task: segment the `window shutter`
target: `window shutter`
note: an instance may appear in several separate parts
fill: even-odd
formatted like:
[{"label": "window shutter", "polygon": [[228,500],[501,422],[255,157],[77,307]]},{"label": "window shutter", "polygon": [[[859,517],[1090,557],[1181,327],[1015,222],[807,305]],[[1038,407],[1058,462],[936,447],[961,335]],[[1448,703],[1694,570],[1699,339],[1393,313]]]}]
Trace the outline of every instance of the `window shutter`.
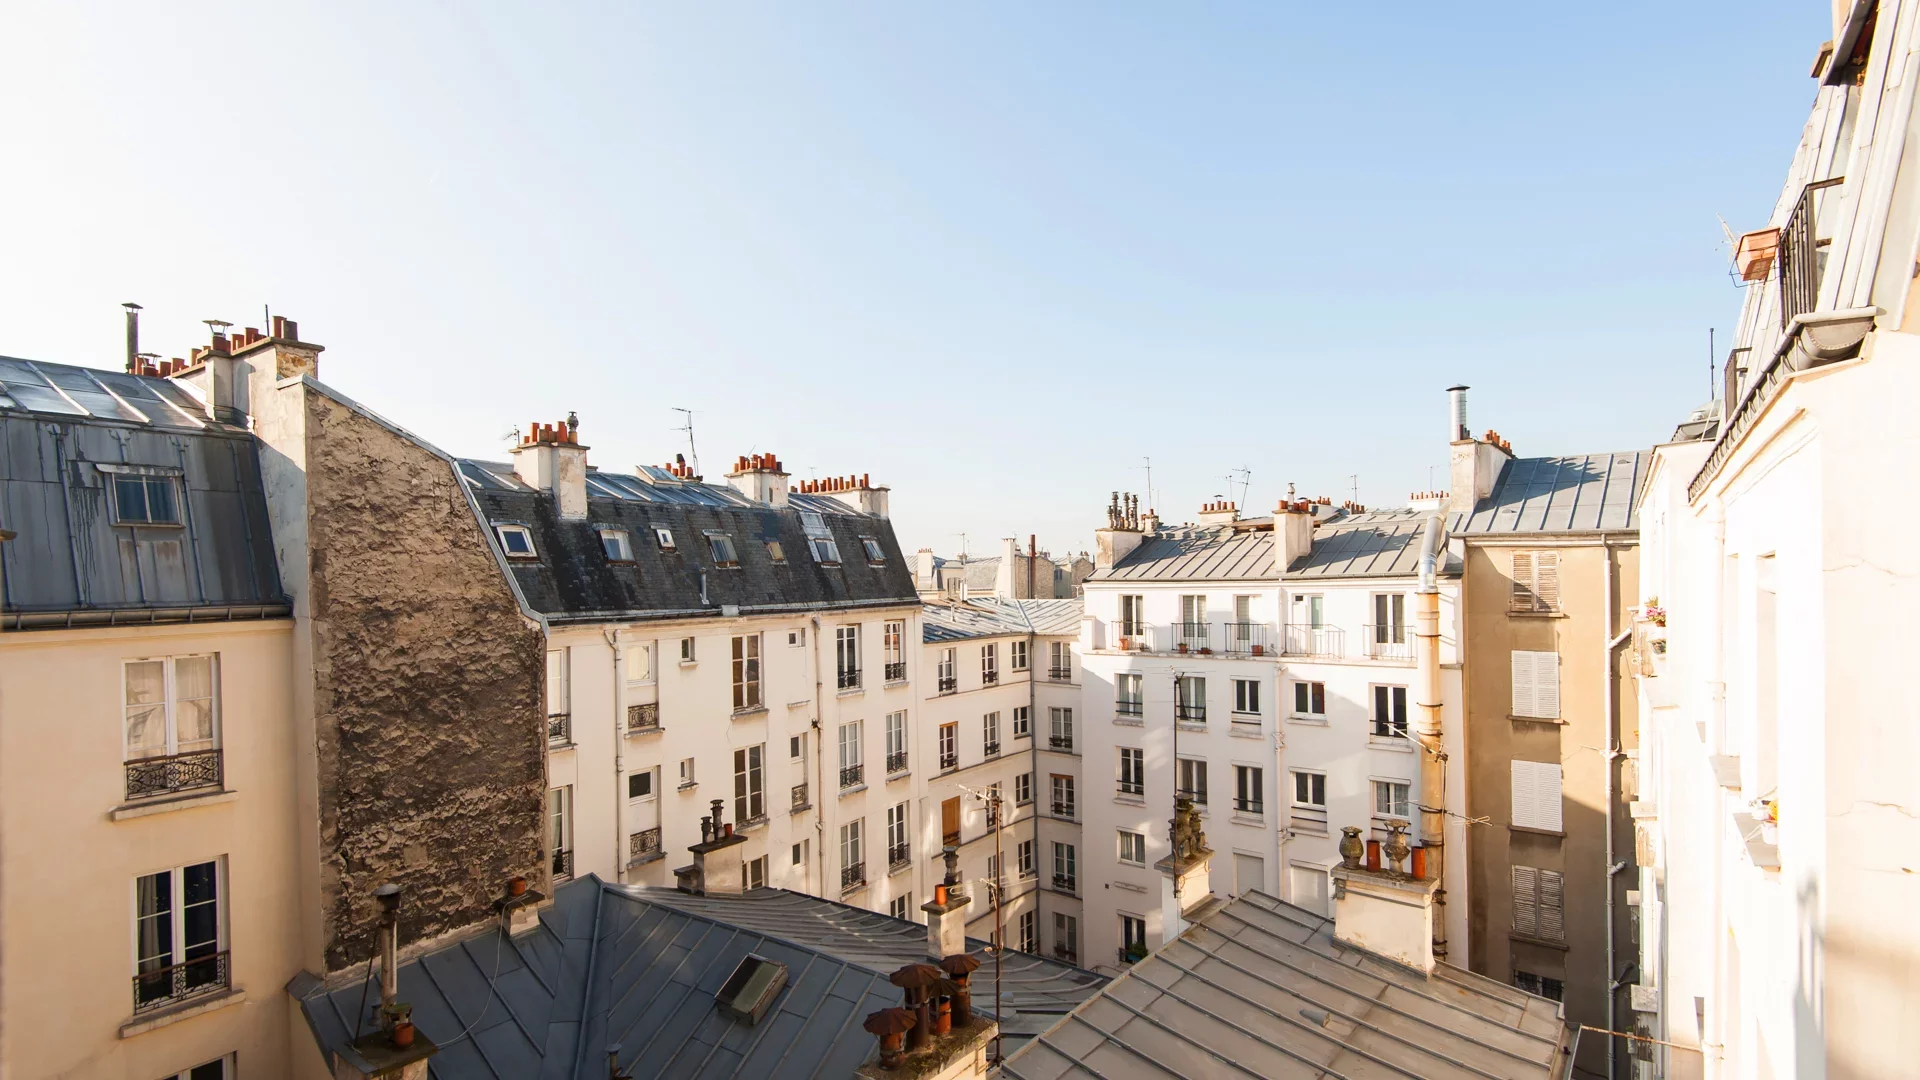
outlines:
[{"label": "window shutter", "polygon": [[1538,871],[1531,867],[1516,865],[1512,867],[1513,911],[1513,929],[1515,933],[1530,936],[1538,936],[1539,929],[1537,891]]},{"label": "window shutter", "polygon": [[1512,786],[1511,824],[1518,827],[1557,832],[1562,831],[1562,791],[1561,768],[1560,764],[1516,760],[1511,762]]},{"label": "window shutter", "polygon": [[1534,553],[1524,551],[1517,551],[1513,553],[1511,606],[1513,610],[1527,611],[1534,609]]},{"label": "window shutter", "polygon": [[1530,714],[1542,718],[1557,719],[1561,715],[1558,692],[1559,655],[1552,652],[1538,652],[1533,654],[1533,689],[1535,713]]},{"label": "window shutter", "polygon": [[1559,941],[1564,940],[1563,897],[1563,875],[1558,872],[1542,870],[1538,872],[1539,882],[1538,936],[1550,940]]},{"label": "window shutter", "polygon": [[1512,716],[1535,716],[1534,667],[1534,652],[1516,650],[1511,652],[1512,678]]},{"label": "window shutter", "polygon": [[1559,611],[1558,581],[1557,572],[1558,551],[1541,551],[1533,553],[1535,606],[1538,611]]}]

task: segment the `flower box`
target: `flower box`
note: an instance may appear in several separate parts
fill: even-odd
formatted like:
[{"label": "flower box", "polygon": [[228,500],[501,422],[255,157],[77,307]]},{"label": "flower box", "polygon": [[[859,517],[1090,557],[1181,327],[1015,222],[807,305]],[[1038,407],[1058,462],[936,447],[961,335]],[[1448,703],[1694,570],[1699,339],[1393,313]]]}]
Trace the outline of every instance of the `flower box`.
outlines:
[{"label": "flower box", "polygon": [[1742,281],[1750,282],[1766,280],[1776,259],[1780,237],[1780,230],[1769,228],[1746,233],[1737,240],[1735,255],[1735,265]]}]

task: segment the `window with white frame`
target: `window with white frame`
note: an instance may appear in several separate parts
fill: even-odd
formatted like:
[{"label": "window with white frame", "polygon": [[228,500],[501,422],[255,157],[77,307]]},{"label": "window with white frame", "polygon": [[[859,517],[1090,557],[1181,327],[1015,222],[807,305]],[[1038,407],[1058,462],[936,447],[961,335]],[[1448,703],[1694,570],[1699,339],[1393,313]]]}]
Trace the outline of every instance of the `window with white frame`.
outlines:
[{"label": "window with white frame", "polygon": [[1564,883],[1562,873],[1517,864],[1512,866],[1513,914],[1513,932],[1523,936],[1558,942],[1564,940]]},{"label": "window with white frame", "polygon": [[680,663],[689,664],[696,662],[696,640],[693,636],[680,639]]},{"label": "window with white frame", "polygon": [[1371,655],[1381,658],[1409,658],[1412,654],[1410,648],[1410,630],[1406,623],[1405,606],[1406,595],[1399,593],[1382,593],[1372,595],[1372,624],[1367,635]]},{"label": "window with white frame", "polygon": [[1117,790],[1120,794],[1138,796],[1144,794],[1144,749],[1135,747],[1120,747],[1118,751],[1118,766],[1119,770]]},{"label": "window with white frame", "polygon": [[1072,843],[1052,842],[1054,887],[1068,891],[1074,891],[1077,884],[1076,850]]},{"label": "window with white frame", "polygon": [[598,533],[601,543],[603,554],[607,561],[624,563],[633,561],[633,557],[629,535],[624,529],[599,529]]},{"label": "window with white frame", "polygon": [[1031,707],[1023,705],[1014,707],[1013,714],[1012,737],[1017,739],[1031,736]]},{"label": "window with white frame", "polygon": [[1124,829],[1118,830],[1119,851],[1118,858],[1123,863],[1142,867],[1146,860],[1146,838],[1144,834]]},{"label": "window with white frame", "polygon": [[887,756],[886,767],[889,774],[896,774],[905,771],[908,766],[907,730],[906,723],[907,713],[903,710],[887,714],[884,719],[884,729],[885,745]]},{"label": "window with white frame", "polygon": [[1019,773],[1015,777],[1015,799],[1016,805],[1025,805],[1033,801],[1033,773]]},{"label": "window with white frame", "polygon": [[861,688],[860,642],[860,626],[856,624],[837,626],[835,632],[837,685],[841,691]]},{"label": "window with white frame", "polygon": [[896,620],[883,623],[884,680],[889,683],[904,681],[906,677],[906,666],[904,656],[904,642],[905,622]]},{"label": "window with white frame", "polygon": [[1373,780],[1372,784],[1374,795],[1374,818],[1396,818],[1410,820],[1410,782],[1387,780]]},{"label": "window with white frame", "polygon": [[675,539],[670,528],[655,525],[654,530],[658,547],[662,550],[672,551],[676,549]]},{"label": "window with white frame", "polygon": [[1143,694],[1143,675],[1136,673],[1120,673],[1115,676],[1116,696],[1115,712],[1118,717],[1131,718],[1142,718],[1144,713]]},{"label": "window with white frame", "polygon": [[1559,688],[1559,657],[1556,652],[1514,650],[1511,654],[1512,698],[1512,716],[1545,719],[1558,719],[1560,715]]},{"label": "window with white frame", "polygon": [[735,793],[734,820],[741,825],[766,818],[765,800],[764,743],[736,749],[734,753]]},{"label": "window with white frame", "polygon": [[941,769],[952,769],[958,767],[957,742],[957,722],[938,725],[937,731],[937,743]]},{"label": "window with white frame", "polygon": [[1049,655],[1050,659],[1048,677],[1054,681],[1070,681],[1072,677],[1072,651],[1070,643],[1059,641],[1049,642]]},{"label": "window with white frame", "polygon": [[530,530],[523,525],[497,524],[495,530],[503,552],[509,559],[534,559],[538,557]]},{"label": "window with white frame", "polygon": [[757,710],[763,706],[761,676],[761,635],[757,634],[735,635],[731,641],[732,653],[731,669],[734,711]]},{"label": "window with white frame", "polygon": [[573,871],[573,849],[572,836],[573,814],[573,789],[571,784],[549,789],[548,814],[549,833],[548,838],[552,855],[552,873],[556,881],[571,878]]},{"label": "window with white frame", "polygon": [[1234,713],[1246,716],[1256,716],[1261,712],[1260,697],[1260,684],[1259,680],[1234,679]]},{"label": "window with white frame", "polygon": [[623,646],[623,655],[626,672],[625,676],[628,686],[646,685],[655,682],[653,663],[653,646],[647,645],[628,644]]},{"label": "window with white frame", "polygon": [[1075,778],[1067,774],[1050,774],[1052,793],[1052,810],[1057,817],[1074,818],[1076,810],[1076,801]]},{"label": "window with white frame", "polygon": [[802,511],[800,516],[804,532],[808,540],[810,551],[816,561],[824,565],[839,565],[840,559],[837,544],[822,515],[818,512]]},{"label": "window with white frame", "polygon": [[1204,723],[1206,719],[1206,679],[1201,676],[1176,676],[1175,682],[1176,698],[1176,720],[1194,723]]},{"label": "window with white frame", "polygon": [[220,721],[217,653],[127,660],[123,665],[123,724],[127,798],[135,798],[221,785],[223,776],[219,753]]},{"label": "window with white frame", "polygon": [[1035,877],[1036,871],[1035,841],[1030,839],[1018,842],[1016,849],[1016,861],[1018,874],[1023,879]]},{"label": "window with white frame", "polygon": [[1326,805],[1326,777],[1324,773],[1297,769],[1291,771],[1293,782],[1293,806],[1324,809]]},{"label": "window with white frame", "polygon": [[1050,723],[1050,747],[1056,750],[1071,751],[1074,745],[1073,712],[1071,708],[1061,707],[1049,707]]},{"label": "window with white frame", "polygon": [[1145,632],[1144,595],[1121,595],[1120,599],[1120,633],[1122,637],[1133,638],[1143,636]]},{"label": "window with white frame", "polygon": [[908,835],[908,803],[902,802],[888,808],[886,812],[886,838],[890,865],[904,865],[910,858],[910,849]]},{"label": "window with white frame", "polygon": [[910,892],[889,899],[889,913],[893,918],[911,921],[911,914],[912,906]]},{"label": "window with white frame", "polygon": [[723,532],[710,531],[705,533],[711,556],[716,567],[721,568],[737,568],[739,564],[737,551],[731,537]]},{"label": "window with white frame", "polygon": [[1016,672],[1026,671],[1029,665],[1028,658],[1028,643],[1023,640],[1016,640],[1009,643],[1009,669]]},{"label": "window with white frame", "polygon": [[1071,961],[1077,959],[1078,951],[1077,917],[1056,911],[1054,919],[1054,955]]},{"label": "window with white frame", "polygon": [[937,688],[939,693],[953,693],[957,688],[957,651],[953,647],[941,650],[937,663]]},{"label": "window with white frame", "polygon": [[862,746],[863,740],[863,722],[857,720],[840,724],[838,728],[838,757],[840,769],[840,783],[842,788],[851,788],[864,782]]},{"label": "window with white frame", "polygon": [[987,643],[981,647],[981,672],[983,685],[992,685],[997,683],[999,679],[998,654],[997,643]]},{"label": "window with white frame", "polygon": [[1208,801],[1208,764],[1204,759],[1180,758],[1177,763],[1177,775],[1178,795],[1191,799],[1198,806],[1205,806]]},{"label": "window with white frame", "polygon": [[1513,826],[1557,833],[1563,831],[1562,766],[1556,762],[1541,762],[1514,760],[1511,764],[1512,809],[1510,822]]},{"label": "window with white frame", "polygon": [[885,563],[886,559],[883,547],[875,537],[863,536],[860,539],[866,559],[871,564],[877,565]]},{"label": "window with white frame", "polygon": [[806,629],[802,627],[787,630],[787,638],[788,646],[794,648],[804,647],[806,643]]},{"label": "window with white frame", "polygon": [[1038,937],[1038,911],[1030,910],[1020,913],[1018,920],[1018,951],[1037,954],[1039,948]]},{"label": "window with white frame", "polygon": [[1293,715],[1311,718],[1321,718],[1325,717],[1326,701],[1325,683],[1316,681],[1297,681],[1293,683],[1294,697]]},{"label": "window with white frame", "polygon": [[1264,768],[1256,766],[1235,765],[1235,798],[1234,809],[1241,814],[1259,815],[1264,813]]},{"label": "window with white frame", "polygon": [[679,765],[679,771],[678,788],[682,790],[695,786],[697,782],[696,775],[695,758],[688,757],[680,760]]},{"label": "window with white frame", "polygon": [[1373,710],[1372,735],[1377,738],[1406,738],[1408,729],[1407,700],[1407,688],[1403,686],[1374,685],[1372,689],[1373,695]]},{"label": "window with white frame", "polygon": [[552,649],[546,652],[547,664],[546,679],[547,711],[549,716],[565,715],[570,713],[570,670],[568,649]]},{"label": "window with white frame", "polygon": [[864,861],[863,819],[857,818],[842,825],[839,832],[840,854],[843,876],[843,886],[865,882]]},{"label": "window with white frame", "polygon": [[743,869],[744,884],[747,890],[757,889],[766,887],[767,881],[767,857],[763,855],[757,858],[743,862]]},{"label": "window with white frame", "polygon": [[1558,552],[1550,550],[1514,551],[1512,555],[1512,582],[1510,610],[1518,612],[1555,612],[1559,610]]},{"label": "window with white frame", "polygon": [[627,774],[627,796],[630,801],[652,801],[657,799],[657,768],[649,768]]},{"label": "window with white frame", "polygon": [[173,476],[119,471],[112,476],[114,524],[123,525],[177,525],[181,524],[175,485],[177,480]]},{"label": "window with white frame", "polygon": [[983,753],[987,756],[992,756],[998,754],[1000,750],[1000,715],[998,711],[986,713],[983,717]]},{"label": "window with white frame", "polygon": [[1123,913],[1119,915],[1121,944],[1120,953],[1123,962],[1131,964],[1145,958],[1149,952],[1146,940],[1146,923],[1143,918]]},{"label": "window with white frame", "polygon": [[135,979],[133,1012],[137,1014],[205,993],[221,990],[230,985],[230,970],[226,955],[227,903],[222,861],[217,859],[141,875],[134,882]]}]

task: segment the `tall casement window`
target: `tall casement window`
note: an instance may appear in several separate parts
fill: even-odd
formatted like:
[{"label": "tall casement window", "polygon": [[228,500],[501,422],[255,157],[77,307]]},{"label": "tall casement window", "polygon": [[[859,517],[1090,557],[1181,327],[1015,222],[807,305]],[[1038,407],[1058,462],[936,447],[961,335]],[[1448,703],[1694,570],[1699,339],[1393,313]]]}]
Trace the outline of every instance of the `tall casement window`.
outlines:
[{"label": "tall casement window", "polygon": [[852,788],[864,783],[864,770],[862,753],[863,721],[854,721],[840,724],[838,728],[838,756],[840,771],[840,785],[842,789]]},{"label": "tall casement window", "polygon": [[572,877],[573,868],[573,848],[572,837],[573,815],[573,790],[571,785],[549,789],[548,814],[549,842],[552,853],[552,873],[556,881]]},{"label": "tall casement window", "polygon": [[1372,688],[1373,694],[1373,736],[1383,738],[1406,737],[1408,728],[1407,705],[1407,687],[1377,685]]},{"label": "tall casement window", "polygon": [[1050,747],[1055,750],[1072,751],[1074,746],[1073,713],[1072,708],[1056,707],[1049,707],[1050,723]]},{"label": "tall casement window", "polygon": [[1509,609],[1516,612],[1555,612],[1559,611],[1558,552],[1551,550],[1517,551],[1512,553],[1512,586]]},{"label": "tall casement window", "polygon": [[1121,595],[1120,599],[1120,633],[1123,637],[1134,638],[1143,636],[1145,632],[1144,595]]},{"label": "tall casement window", "polygon": [[1025,671],[1029,668],[1028,649],[1028,643],[1023,640],[1016,640],[1009,643],[1009,665],[1011,670],[1017,672]]},{"label": "tall casement window", "polygon": [[759,744],[734,750],[735,796],[734,819],[742,825],[766,818],[765,799],[764,744]]},{"label": "tall casement window", "polygon": [[1176,695],[1176,720],[1202,724],[1206,719],[1206,680],[1199,676],[1177,676],[1175,685]]},{"label": "tall casement window", "polygon": [[1030,910],[1020,914],[1018,921],[1018,951],[1037,954],[1039,948],[1038,937],[1038,911]]},{"label": "tall casement window", "polygon": [[1072,843],[1054,842],[1052,846],[1053,858],[1053,883],[1055,888],[1069,892],[1075,891],[1077,886],[1076,848]]},{"label": "tall casement window", "polygon": [[1556,942],[1564,940],[1563,896],[1564,892],[1563,876],[1559,872],[1520,865],[1512,865],[1513,907],[1513,933]]},{"label": "tall casement window", "polygon": [[1511,826],[1558,833],[1563,831],[1562,766],[1556,762],[1541,762],[1514,760],[1511,764]]},{"label": "tall casement window", "polygon": [[1145,958],[1149,951],[1146,940],[1146,921],[1138,916],[1120,914],[1121,944],[1119,952],[1121,962],[1131,964]]},{"label": "tall casement window", "polygon": [[981,673],[983,685],[996,685],[999,680],[998,651],[997,643],[989,643],[981,646]]},{"label": "tall casement window", "polygon": [[905,772],[908,768],[908,757],[906,721],[907,715],[904,710],[890,713],[885,717],[886,766],[889,776]]},{"label": "tall casement window", "polygon": [[1146,838],[1144,834],[1120,828],[1118,832],[1119,847],[1118,858],[1121,862],[1137,866],[1145,864]]},{"label": "tall casement window", "polygon": [[1021,879],[1033,878],[1037,872],[1036,868],[1035,841],[1030,839],[1021,841],[1017,844],[1016,857],[1018,874]]},{"label": "tall casement window", "polygon": [[1072,665],[1072,652],[1070,643],[1059,641],[1049,642],[1049,678],[1054,681],[1071,681],[1073,672]]},{"label": "tall casement window", "polygon": [[1394,593],[1372,595],[1372,622],[1367,633],[1370,655],[1376,658],[1395,659],[1411,659],[1411,634],[1405,618],[1405,594]]},{"label": "tall casement window", "polygon": [[860,653],[859,646],[860,627],[856,625],[838,626],[835,631],[836,645],[836,667],[839,690],[859,689],[861,685]]},{"label": "tall casement window", "polygon": [[760,709],[763,704],[761,678],[761,638],[759,633],[732,637],[732,670],[733,708],[737,711]]},{"label": "tall casement window", "polygon": [[956,722],[939,725],[937,732],[940,767],[943,770],[958,768],[957,741],[958,724]]},{"label": "tall casement window", "polygon": [[910,893],[894,897],[889,900],[889,914],[894,918],[907,921],[912,921],[912,898]]},{"label": "tall casement window", "polygon": [[1013,714],[1013,726],[1012,737],[1017,739],[1031,736],[1031,707],[1023,705],[1014,707]]},{"label": "tall casement window", "polygon": [[1143,748],[1121,747],[1118,751],[1118,761],[1119,771],[1117,789],[1120,794],[1138,796],[1144,794],[1144,752]]},{"label": "tall casement window", "polygon": [[991,757],[1000,753],[1000,713],[996,711],[987,713],[983,717],[983,752],[985,756]]},{"label": "tall casement window", "polygon": [[961,844],[962,826],[962,812],[960,796],[953,796],[941,802],[942,843],[944,847],[957,847]]},{"label": "tall casement window", "polygon": [[1025,805],[1033,801],[1033,774],[1029,772],[1015,775],[1015,805]]},{"label": "tall casement window", "polygon": [[1324,773],[1294,770],[1290,774],[1292,786],[1292,804],[1290,814],[1290,826],[1297,832],[1326,835],[1328,824],[1326,797],[1326,777]]},{"label": "tall casement window", "polygon": [[1078,951],[1077,917],[1057,911],[1054,916],[1054,954],[1057,958],[1072,962],[1077,961]]},{"label": "tall casement window", "polygon": [[827,566],[838,566],[841,560],[836,542],[822,515],[816,512],[802,511],[800,515],[804,533],[807,537],[810,552],[817,563]]},{"label": "tall casement window", "polygon": [[911,854],[908,836],[908,803],[902,802],[888,808],[886,821],[889,864],[891,868],[902,868],[910,863]]},{"label": "tall casement window", "polygon": [[1511,654],[1512,694],[1512,716],[1556,720],[1560,715],[1559,686],[1559,657],[1556,652],[1514,650]]},{"label": "tall casement window", "polygon": [[1208,801],[1208,776],[1207,763],[1204,759],[1180,758],[1177,763],[1177,773],[1178,795],[1191,799],[1197,806],[1205,806]]},{"label": "tall casement window", "polygon": [[1128,718],[1141,718],[1143,714],[1143,675],[1136,673],[1124,673],[1115,675],[1116,695],[1116,716]]},{"label": "tall casement window", "polygon": [[864,855],[863,819],[855,819],[840,826],[839,837],[843,889],[851,889],[864,884],[867,880]]},{"label": "tall casement window", "polygon": [[217,658],[210,654],[127,661],[123,667],[123,717],[126,798],[132,799],[222,785],[223,777],[218,725],[219,704]]},{"label": "tall casement window", "polygon": [[1055,816],[1071,819],[1075,817],[1076,809],[1075,777],[1065,774],[1051,774],[1052,808]]},{"label": "tall casement window", "polygon": [[133,1012],[137,1014],[229,986],[230,976],[225,937],[227,919],[220,859],[168,869],[136,878],[134,888],[135,977],[133,995]]},{"label": "tall casement window", "polygon": [[1235,777],[1235,811],[1244,814],[1259,815],[1264,813],[1264,768],[1254,766],[1236,765],[1234,769]]},{"label": "tall casement window", "polygon": [[1374,792],[1374,817],[1383,819],[1396,818],[1410,821],[1410,783],[1402,781],[1376,780],[1371,782]]},{"label": "tall casement window", "polygon": [[1257,716],[1260,712],[1260,684],[1259,680],[1234,679],[1234,713],[1243,716]]},{"label": "tall casement window", "polygon": [[1323,718],[1325,714],[1325,683],[1316,681],[1297,681],[1293,683],[1294,697],[1293,715],[1301,717]]},{"label": "tall casement window", "polygon": [[750,890],[766,887],[768,860],[765,855],[743,862],[743,878],[746,889]]},{"label": "tall casement window", "polygon": [[569,650],[565,649],[547,650],[547,671],[546,686],[549,742],[553,744],[564,744],[571,741],[570,722],[570,677]]},{"label": "tall casement window", "polygon": [[904,681],[906,677],[906,665],[904,657],[904,641],[905,625],[904,621],[893,620],[883,623],[884,680],[889,683]]},{"label": "tall casement window", "polygon": [[937,664],[937,689],[940,694],[954,693],[957,688],[957,654],[955,648],[946,648],[941,651]]}]

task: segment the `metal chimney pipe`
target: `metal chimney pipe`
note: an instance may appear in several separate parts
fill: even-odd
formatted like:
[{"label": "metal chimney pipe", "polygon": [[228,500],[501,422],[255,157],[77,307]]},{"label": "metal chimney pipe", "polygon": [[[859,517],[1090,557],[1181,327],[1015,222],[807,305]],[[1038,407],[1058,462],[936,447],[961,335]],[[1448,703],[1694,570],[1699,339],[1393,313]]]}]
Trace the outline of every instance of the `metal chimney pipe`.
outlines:
[{"label": "metal chimney pipe", "polygon": [[1470,388],[1465,385],[1456,385],[1448,388],[1450,403],[1451,432],[1449,438],[1449,442],[1462,441],[1471,438],[1468,427],[1466,393]]},{"label": "metal chimney pipe", "polygon": [[125,352],[126,369],[129,374],[138,373],[139,355],[139,334],[138,329],[139,311],[143,309],[138,303],[128,302],[122,305],[125,310]]},{"label": "metal chimney pipe", "polygon": [[[1441,640],[1439,574],[1446,560],[1448,533],[1443,514],[1429,516],[1423,530],[1417,587],[1415,594],[1416,619],[1415,634],[1416,673],[1414,691],[1418,716],[1415,734],[1418,746],[1422,805],[1417,816],[1420,842],[1429,850],[1426,861],[1433,877],[1442,883],[1436,894],[1432,944],[1434,960],[1445,961],[1448,955],[1445,904],[1446,755],[1443,742],[1440,644]],[[1460,409],[1464,410],[1464,396],[1455,394]]]},{"label": "metal chimney pipe", "polygon": [[383,1029],[391,1033],[394,1024],[393,1007],[397,1001],[397,948],[398,908],[402,887],[391,882],[375,888],[374,893],[382,908],[378,933],[381,962],[381,1009]]}]

